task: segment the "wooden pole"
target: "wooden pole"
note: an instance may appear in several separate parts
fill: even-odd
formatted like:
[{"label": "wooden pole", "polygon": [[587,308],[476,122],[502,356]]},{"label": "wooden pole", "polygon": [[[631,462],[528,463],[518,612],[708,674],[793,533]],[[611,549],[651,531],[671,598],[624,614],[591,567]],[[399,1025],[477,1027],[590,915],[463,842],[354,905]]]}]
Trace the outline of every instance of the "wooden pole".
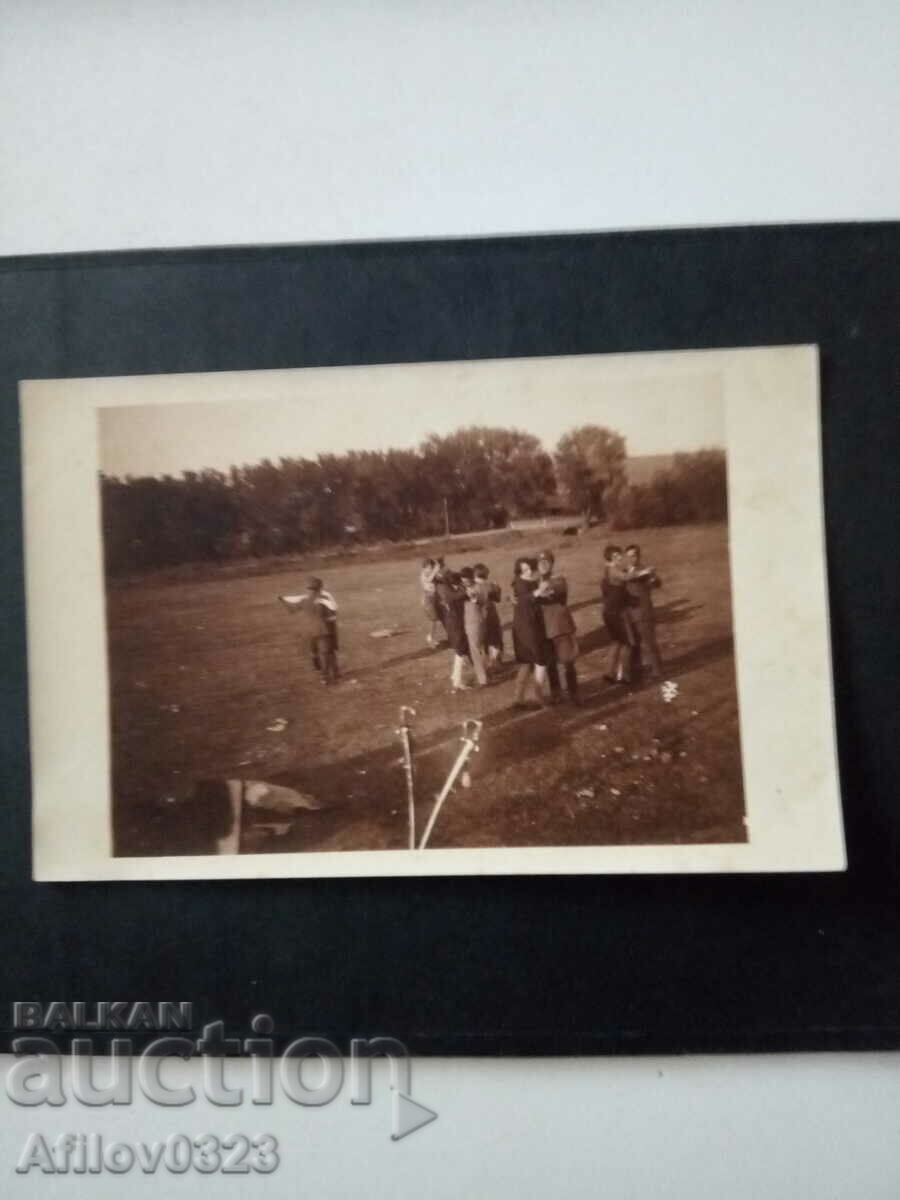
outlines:
[{"label": "wooden pole", "polygon": [[401,706],[399,731],[403,747],[403,763],[407,786],[409,849],[415,849],[416,842],[415,827],[415,813],[414,782],[412,758],[412,753],[408,715],[415,715],[415,709],[408,706]]}]

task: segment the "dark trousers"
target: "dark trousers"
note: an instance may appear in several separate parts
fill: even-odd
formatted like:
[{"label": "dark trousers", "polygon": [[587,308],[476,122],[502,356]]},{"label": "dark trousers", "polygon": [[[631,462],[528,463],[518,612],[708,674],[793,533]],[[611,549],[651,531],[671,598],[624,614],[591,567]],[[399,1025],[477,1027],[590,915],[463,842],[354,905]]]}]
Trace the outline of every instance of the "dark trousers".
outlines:
[{"label": "dark trousers", "polygon": [[327,633],[310,638],[310,647],[314,669],[321,672],[324,682],[332,682],[338,679],[337,651],[337,638],[335,633]]},{"label": "dark trousers", "polygon": [[641,666],[641,652],[644,652],[648,660],[651,674],[658,677],[662,674],[661,658],[656,637],[655,621],[652,615],[647,616],[638,611],[633,614],[633,620],[638,636],[638,645],[635,651],[635,664],[639,670]]},{"label": "dark trousers", "polygon": [[578,699],[578,684],[576,668],[574,662],[561,663],[557,657],[552,639],[547,639],[550,650],[547,666],[548,678],[552,697],[559,697],[562,693],[560,670],[562,668],[566,684],[566,689],[571,699]]}]

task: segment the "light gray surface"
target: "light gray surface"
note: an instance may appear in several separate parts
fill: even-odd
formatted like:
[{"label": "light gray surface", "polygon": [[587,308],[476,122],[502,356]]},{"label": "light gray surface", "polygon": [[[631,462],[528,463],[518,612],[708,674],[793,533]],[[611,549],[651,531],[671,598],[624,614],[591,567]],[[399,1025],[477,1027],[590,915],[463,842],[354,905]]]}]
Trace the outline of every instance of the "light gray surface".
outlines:
[{"label": "light gray surface", "polygon": [[0,0],[1,253],[152,246],[541,231],[761,221],[879,218],[897,215],[900,157],[896,151],[898,22],[896,0],[708,1],[676,4],[666,0],[461,0],[152,0]]},{"label": "light gray surface", "polygon": [[[17,1108],[1,1096],[0,1167],[5,1179],[4,1195],[130,1196],[219,1195],[326,1198],[365,1197],[428,1197],[434,1200],[542,1200],[560,1197],[694,1200],[701,1196],[732,1200],[895,1199],[900,1181],[896,1160],[896,1130],[900,1101],[900,1076],[894,1056],[812,1056],[546,1061],[432,1060],[415,1064],[413,1095],[438,1113],[437,1120],[397,1143],[390,1139],[391,1114],[385,1070],[374,1073],[371,1105],[351,1107],[347,1085],[332,1103],[319,1109],[298,1107],[282,1096],[272,1108],[216,1108],[202,1099],[183,1109],[159,1109],[142,1100],[129,1107],[91,1110],[71,1101],[53,1111]],[[42,1131],[50,1142],[61,1133],[102,1133],[105,1143],[163,1140],[172,1133],[271,1133],[278,1139],[281,1163],[274,1175],[237,1177],[155,1174],[42,1177],[36,1170],[20,1177],[13,1172],[30,1132]],[[165,1069],[170,1081],[201,1086],[198,1062],[191,1072],[178,1061]],[[248,1086],[248,1064],[228,1062],[228,1086]],[[99,1064],[98,1083],[104,1083],[105,1064]],[[9,1061],[2,1056],[0,1068],[5,1077]]]},{"label": "light gray surface", "polygon": [[[501,2],[228,0],[0,0],[0,253],[753,222],[897,217],[900,178],[897,127],[900,24],[896,2],[695,3]],[[398,1144],[388,1140],[385,1095],[365,1110],[340,1100],[318,1112],[293,1109],[169,1113],[150,1109],[23,1111],[4,1100],[0,1161],[11,1194],[134,1195],[227,1194],[281,1196],[716,1197],[894,1197],[900,1188],[896,1146],[900,1075],[895,1055],[632,1060],[424,1062],[416,1067],[416,1097],[439,1111],[437,1122]],[[12,1166],[27,1133],[102,1129],[112,1136],[136,1138],[207,1127],[218,1131],[272,1129],[284,1139],[284,1164],[275,1176],[233,1181],[141,1177],[49,1180],[13,1176]]]}]

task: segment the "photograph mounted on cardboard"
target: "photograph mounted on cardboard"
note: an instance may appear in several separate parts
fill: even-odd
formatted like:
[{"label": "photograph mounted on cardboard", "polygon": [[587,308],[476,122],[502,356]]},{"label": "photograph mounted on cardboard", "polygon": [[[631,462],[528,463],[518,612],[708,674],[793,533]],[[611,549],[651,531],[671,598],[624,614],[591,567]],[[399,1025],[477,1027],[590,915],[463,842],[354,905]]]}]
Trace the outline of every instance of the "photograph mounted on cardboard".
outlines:
[{"label": "photograph mounted on cardboard", "polygon": [[22,386],[36,879],[435,874],[841,870],[844,856],[834,736],[823,532],[817,353],[814,346],[25,382]]}]

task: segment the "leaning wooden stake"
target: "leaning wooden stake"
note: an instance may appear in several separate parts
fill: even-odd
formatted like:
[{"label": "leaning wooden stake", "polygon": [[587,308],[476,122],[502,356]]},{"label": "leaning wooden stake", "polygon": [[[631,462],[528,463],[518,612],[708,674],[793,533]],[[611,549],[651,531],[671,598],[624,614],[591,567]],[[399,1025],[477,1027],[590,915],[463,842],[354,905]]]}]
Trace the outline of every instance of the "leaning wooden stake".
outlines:
[{"label": "leaning wooden stake", "polygon": [[483,722],[476,719],[467,719],[463,724],[462,747],[440,793],[437,798],[419,846],[420,850],[425,848],[442,806],[472,753],[478,751],[480,734]]},{"label": "leaning wooden stake", "polygon": [[403,764],[407,787],[409,839],[409,849],[415,849],[415,811],[414,778],[411,745],[410,727],[408,721],[408,715],[416,716],[416,709],[403,705],[400,710],[400,725],[398,730],[403,746]]}]

